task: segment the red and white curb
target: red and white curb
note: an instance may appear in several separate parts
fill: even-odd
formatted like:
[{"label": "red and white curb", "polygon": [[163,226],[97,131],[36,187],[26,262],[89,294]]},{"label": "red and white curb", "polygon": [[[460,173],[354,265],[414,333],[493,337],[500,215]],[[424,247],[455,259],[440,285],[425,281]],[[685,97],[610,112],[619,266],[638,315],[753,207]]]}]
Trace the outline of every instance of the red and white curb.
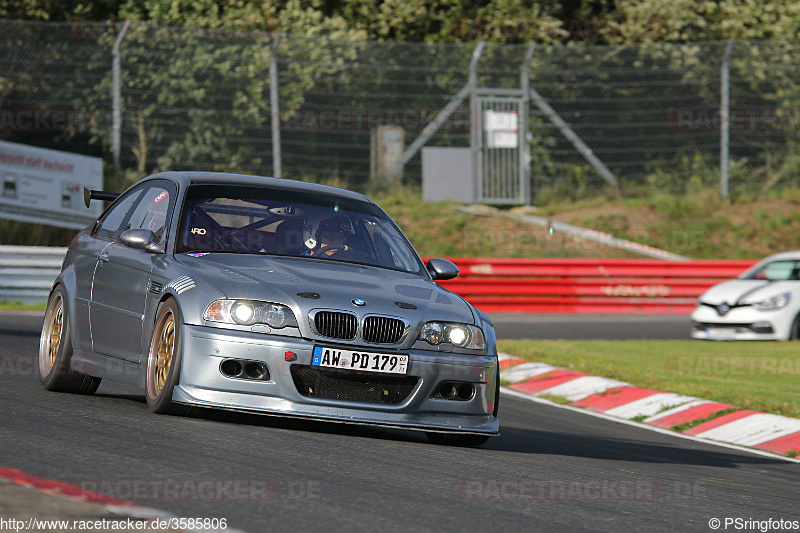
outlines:
[{"label": "red and white curb", "polygon": [[800,454],[800,419],[792,418],[750,410],[731,405],[673,393],[638,387],[626,382],[595,376],[538,362],[530,362],[501,352],[499,359],[502,379],[510,384],[505,387],[520,396],[535,397],[556,397],[566,399],[567,405],[610,418],[642,423],[653,428],[665,429],[690,424],[681,434],[702,440],[753,448],[783,455]]},{"label": "red and white curb", "polygon": [[[156,519],[166,521],[179,518],[175,515],[161,510],[145,507],[129,501],[109,497],[90,491],[69,483],[37,477],[20,470],[0,467],[0,479],[6,479],[18,485],[35,489],[41,492],[67,498],[85,503],[102,505],[107,512],[129,518],[141,520],[152,520]],[[225,529],[186,529],[182,530],[192,533],[245,533],[240,530],[229,527]]]}]

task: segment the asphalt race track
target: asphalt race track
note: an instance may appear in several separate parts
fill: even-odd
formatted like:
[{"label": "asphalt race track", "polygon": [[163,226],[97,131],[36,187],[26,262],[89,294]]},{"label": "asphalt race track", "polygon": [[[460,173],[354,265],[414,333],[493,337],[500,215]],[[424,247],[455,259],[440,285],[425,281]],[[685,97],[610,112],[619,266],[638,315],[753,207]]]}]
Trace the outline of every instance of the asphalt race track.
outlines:
[{"label": "asphalt race track", "polygon": [[[253,533],[270,530],[325,531],[353,530],[362,531],[709,531],[709,519],[800,520],[800,464],[690,441],[507,396],[501,399],[502,436],[477,449],[434,446],[418,433],[205,411],[190,419],[150,414],[139,391],[105,381],[95,396],[78,396],[45,392],[32,369],[37,351],[40,317],[5,313],[0,315],[0,359],[3,363],[0,422],[0,467],[21,469],[34,475],[65,481],[186,517],[226,518],[229,526]],[[204,484],[224,483],[243,490],[199,490]],[[150,487],[139,500],[128,493],[135,482]],[[165,497],[168,482],[179,488]]]},{"label": "asphalt race track", "polygon": [[690,317],[683,315],[626,315],[604,314],[592,315],[552,314],[541,315],[521,314],[495,314],[491,316],[496,328],[498,339],[560,339],[585,340],[603,339],[607,340],[632,339],[667,339],[690,340]]}]

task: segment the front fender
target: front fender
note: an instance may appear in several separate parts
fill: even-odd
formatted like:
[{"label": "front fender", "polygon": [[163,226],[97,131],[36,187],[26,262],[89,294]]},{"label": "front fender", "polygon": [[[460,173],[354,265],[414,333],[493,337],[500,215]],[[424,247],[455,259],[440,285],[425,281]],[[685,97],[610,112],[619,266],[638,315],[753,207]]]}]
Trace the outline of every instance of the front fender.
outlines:
[{"label": "front fender", "polygon": [[495,328],[493,323],[489,316],[479,309],[472,306],[478,319],[481,327],[484,333],[485,339],[487,343],[487,355],[492,355],[497,356],[497,345]]},{"label": "front fender", "polygon": [[216,299],[226,297],[225,293],[217,286],[202,279],[197,273],[185,268],[177,268],[173,266],[163,273],[153,273],[145,307],[142,346],[143,357],[147,353],[154,326],[159,305],[168,298],[174,298],[181,310],[184,323],[191,325],[203,325],[202,315],[205,309],[210,302]]}]

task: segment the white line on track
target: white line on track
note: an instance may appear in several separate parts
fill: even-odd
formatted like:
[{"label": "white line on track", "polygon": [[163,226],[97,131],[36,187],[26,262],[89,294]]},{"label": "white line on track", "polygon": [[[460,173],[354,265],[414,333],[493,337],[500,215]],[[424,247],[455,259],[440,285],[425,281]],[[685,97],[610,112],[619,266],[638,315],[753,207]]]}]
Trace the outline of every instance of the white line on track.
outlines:
[{"label": "white line on track", "polygon": [[604,414],[586,409],[556,403],[546,399],[521,393],[505,387],[501,387],[501,391],[507,395],[554,407],[571,411],[621,424],[632,426],[670,436],[691,441],[739,451],[770,458],[800,464],[800,459],[788,457],[761,450],[698,438],[694,436],[678,433],[674,431],[655,426],[609,416]]}]

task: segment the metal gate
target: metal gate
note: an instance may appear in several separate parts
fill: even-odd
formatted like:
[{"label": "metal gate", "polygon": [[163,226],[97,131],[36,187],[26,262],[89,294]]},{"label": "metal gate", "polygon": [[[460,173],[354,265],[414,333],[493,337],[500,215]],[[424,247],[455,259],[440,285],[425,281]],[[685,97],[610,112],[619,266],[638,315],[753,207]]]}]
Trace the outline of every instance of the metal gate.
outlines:
[{"label": "metal gate", "polygon": [[485,94],[475,96],[473,107],[476,129],[474,135],[473,156],[474,182],[476,186],[476,201],[480,203],[501,204],[529,204],[529,182],[527,138],[527,99],[522,96],[489,95]]}]

